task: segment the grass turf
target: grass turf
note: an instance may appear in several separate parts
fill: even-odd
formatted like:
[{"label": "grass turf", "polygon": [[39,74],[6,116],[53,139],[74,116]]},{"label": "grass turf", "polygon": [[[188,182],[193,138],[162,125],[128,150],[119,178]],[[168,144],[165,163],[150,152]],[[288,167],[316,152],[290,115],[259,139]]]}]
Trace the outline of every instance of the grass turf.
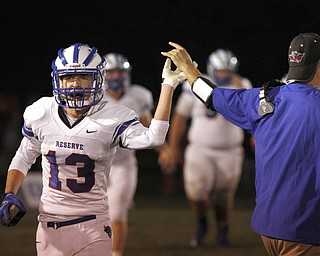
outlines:
[{"label": "grass turf", "polygon": [[[186,199],[182,196],[175,196],[167,198],[159,196],[143,196],[140,195],[136,197],[134,209],[129,213],[129,237],[127,243],[125,254],[127,256],[177,256],[181,255],[200,256],[212,255],[219,256],[258,256],[267,255],[264,249],[259,236],[250,228],[250,219],[253,207],[253,199],[237,198],[230,231],[230,237],[231,243],[230,247],[224,248],[217,245],[215,237],[215,226],[213,214],[210,214],[209,222],[210,226],[208,234],[205,239],[203,246],[193,250],[189,248],[189,240],[194,230],[195,222]],[[36,217],[38,212],[33,211],[29,211],[18,225],[12,228],[0,226],[0,255],[13,256],[28,256],[36,255],[35,246],[35,235],[37,223]]]}]

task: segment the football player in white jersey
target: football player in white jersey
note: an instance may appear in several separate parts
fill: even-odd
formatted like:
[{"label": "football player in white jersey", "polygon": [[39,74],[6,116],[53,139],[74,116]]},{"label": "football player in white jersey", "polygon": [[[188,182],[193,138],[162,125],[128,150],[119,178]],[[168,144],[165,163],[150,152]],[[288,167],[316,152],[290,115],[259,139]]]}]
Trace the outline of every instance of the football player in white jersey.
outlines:
[{"label": "football player in white jersey", "polygon": [[[138,165],[135,153],[135,150],[130,150],[122,148],[118,146],[111,168],[108,183],[108,193],[110,209],[110,215],[114,237],[113,252],[112,256],[122,256],[123,254],[128,234],[128,210],[133,204],[133,199],[136,191],[138,174]],[[151,121],[153,106],[153,97],[151,91],[140,85],[131,83],[131,66],[127,58],[121,54],[113,52],[103,55],[107,62],[104,71],[104,76],[105,82],[104,87],[105,91],[103,100],[123,105],[133,110],[138,114],[139,120],[145,127],[149,127]]]},{"label": "football player in white jersey", "polygon": [[[191,123],[188,133],[188,144],[185,150],[183,172],[185,192],[197,221],[197,225],[195,233],[192,237],[189,245],[194,248],[202,244],[208,229],[207,213],[209,205],[212,199],[215,211],[215,216],[217,223],[217,240],[219,244],[225,246],[229,244],[228,232],[230,221],[230,217],[233,208],[235,192],[237,188],[241,173],[243,160],[243,149],[242,145],[244,138],[244,131],[226,120],[223,116],[213,111],[206,108],[195,96],[192,92],[188,84],[184,82],[182,92],[178,99],[171,122],[171,127],[169,133],[169,145],[171,153],[168,162],[162,162],[163,165],[172,167],[182,162],[181,151],[181,141],[184,133],[187,128],[187,122],[191,117]],[[237,74],[238,64],[238,60],[234,54],[230,51],[225,49],[218,49],[211,53],[207,62],[207,77],[211,79],[218,85],[222,87],[235,88],[252,88],[251,82],[248,79],[241,77]],[[174,171],[177,168],[169,168]],[[170,155],[165,152],[160,153]]]},{"label": "football player in white jersey", "polygon": [[184,74],[178,70],[170,71],[171,62],[167,60],[164,67],[163,80],[157,108],[149,128],[144,127],[138,120],[137,114],[132,110],[124,106],[101,100],[103,96],[103,77],[102,72],[106,62],[98,53],[96,48],[84,44],[76,43],[67,48],[59,50],[57,58],[52,62],[52,69],[53,97],[43,97],[27,107],[24,113],[23,139],[9,167],[4,194],[0,208],[0,221],[2,225],[13,226],[17,222],[14,216],[17,212],[24,213],[26,209],[16,195],[29,169],[38,156],[42,155],[42,166],[43,188],[39,208],[38,225],[36,237],[37,255],[111,255],[113,239],[109,213],[107,186],[110,168],[118,145],[130,149],[138,149],[149,148],[161,145],[164,141],[168,129],[172,98],[175,87],[185,79]]}]

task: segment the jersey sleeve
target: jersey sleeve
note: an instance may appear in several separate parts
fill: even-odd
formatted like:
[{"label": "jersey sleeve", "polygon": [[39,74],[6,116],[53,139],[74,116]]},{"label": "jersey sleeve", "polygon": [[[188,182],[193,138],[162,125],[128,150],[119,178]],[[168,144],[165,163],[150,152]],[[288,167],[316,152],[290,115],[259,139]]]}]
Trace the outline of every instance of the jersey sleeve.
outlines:
[{"label": "jersey sleeve", "polygon": [[14,169],[21,171],[26,176],[28,172],[31,167],[35,162],[37,158],[41,153],[40,148],[41,146],[39,140],[29,139],[26,137],[24,137],[21,142],[19,147],[14,157],[13,158],[9,167],[9,170]]},{"label": "jersey sleeve", "polygon": [[215,110],[221,114],[229,121],[237,126],[252,132],[253,128],[253,122],[259,118],[258,112],[259,98],[259,88],[249,89],[251,90],[243,89],[234,89],[216,88],[213,93],[212,97]]},{"label": "jersey sleeve", "polygon": [[45,109],[50,105],[50,98],[46,97],[40,99],[29,106],[25,110],[23,115],[24,123],[22,129],[22,133],[24,137],[21,142],[19,147],[8,169],[16,169],[20,171],[26,175],[32,164],[36,161],[37,157],[41,155],[41,142],[35,132],[36,129],[40,122],[43,122],[46,111]]},{"label": "jersey sleeve", "polygon": [[118,141],[119,145],[122,147],[132,149],[142,149],[151,148],[162,145],[164,143],[169,126],[169,122],[165,121],[158,120],[152,119],[149,128],[144,127],[140,122],[135,119],[131,119],[123,123],[117,127],[114,137],[114,140]]}]

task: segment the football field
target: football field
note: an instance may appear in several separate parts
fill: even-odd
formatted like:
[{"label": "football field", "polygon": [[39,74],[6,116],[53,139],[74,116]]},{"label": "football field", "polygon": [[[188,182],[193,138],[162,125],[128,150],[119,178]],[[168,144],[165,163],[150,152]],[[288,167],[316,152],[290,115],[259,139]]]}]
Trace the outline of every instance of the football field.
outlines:
[{"label": "football field", "polygon": [[[140,195],[136,197],[135,206],[131,211],[129,217],[129,236],[125,256],[176,256],[180,255],[201,256],[211,255],[220,256],[262,256],[267,255],[264,249],[259,236],[253,232],[250,226],[250,220],[253,204],[253,199],[237,198],[231,229],[231,243],[230,247],[222,248],[217,245],[215,239],[215,225],[213,219],[210,214],[210,229],[202,247],[194,250],[189,248],[189,241],[194,229],[194,220],[189,209],[188,203],[182,195],[165,198],[160,196],[148,196]],[[28,256],[36,255],[35,248],[35,232],[37,224],[36,216],[37,212],[33,211],[29,211],[18,225],[14,228],[0,227],[0,255],[13,256]]]},{"label": "football field", "polygon": [[[193,234],[195,226],[195,222],[183,189],[181,172],[178,172],[176,179],[177,184],[175,193],[171,196],[167,197],[161,196],[161,190],[162,176],[158,169],[156,159],[157,155],[149,151],[144,151],[137,154],[140,161],[139,181],[135,200],[135,204],[129,215],[129,235],[125,252],[125,256],[220,256],[268,256],[258,235],[250,228],[250,220],[254,205],[254,187],[251,167],[245,165],[235,201],[235,207],[230,229],[230,238],[231,242],[230,246],[226,248],[218,246],[216,242],[215,233],[216,229],[212,210],[209,215],[209,231],[201,248],[194,249],[190,249],[189,244],[190,238]],[[37,211],[28,210],[27,214],[23,218],[19,224],[15,227],[10,228],[0,225],[0,256],[32,256],[36,255],[35,244],[35,235],[37,224]],[[4,184],[2,180],[1,185],[3,191]]]}]

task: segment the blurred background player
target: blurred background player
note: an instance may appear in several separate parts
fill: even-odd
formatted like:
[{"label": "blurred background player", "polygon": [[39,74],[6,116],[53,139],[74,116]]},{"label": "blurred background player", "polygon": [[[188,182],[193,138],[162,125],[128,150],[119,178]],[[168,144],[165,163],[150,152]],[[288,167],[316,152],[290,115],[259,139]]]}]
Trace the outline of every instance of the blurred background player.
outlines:
[{"label": "blurred background player", "polygon": [[[236,192],[241,174],[244,155],[243,147],[244,135],[244,131],[229,122],[221,115],[214,111],[208,109],[192,93],[189,85],[185,82],[173,114],[169,131],[169,144],[170,154],[164,152],[165,148],[161,151],[160,155],[171,155],[167,162],[160,163],[168,169],[175,170],[174,166],[182,162],[181,145],[182,140],[188,125],[188,121],[191,117],[191,124],[188,133],[188,144],[184,153],[183,172],[185,192],[197,221],[196,231],[190,242],[190,246],[194,248],[202,244],[205,236],[208,230],[208,222],[207,213],[210,202],[214,205],[217,228],[217,240],[220,245],[225,246],[229,245],[229,239],[228,234],[231,214],[233,209],[235,192]],[[239,63],[237,58],[231,51],[224,49],[218,49],[211,53],[207,62],[207,76],[221,87],[234,88],[251,88],[252,84],[248,79],[241,77],[237,74]]]},{"label": "blurred background player", "polygon": [[[111,222],[114,235],[113,256],[122,256],[123,254],[128,234],[128,212],[130,207],[132,207],[137,185],[138,173],[138,165],[135,153],[135,150],[130,150],[122,148],[118,146],[111,168],[109,177],[108,188]],[[104,72],[104,76],[105,82],[104,86],[105,92],[103,100],[123,105],[135,111],[139,115],[139,120],[145,127],[149,127],[151,121],[153,106],[153,97],[151,92],[143,86],[135,84],[131,84],[131,66],[127,58],[121,54],[117,53],[109,53],[104,56],[107,62]]]}]

